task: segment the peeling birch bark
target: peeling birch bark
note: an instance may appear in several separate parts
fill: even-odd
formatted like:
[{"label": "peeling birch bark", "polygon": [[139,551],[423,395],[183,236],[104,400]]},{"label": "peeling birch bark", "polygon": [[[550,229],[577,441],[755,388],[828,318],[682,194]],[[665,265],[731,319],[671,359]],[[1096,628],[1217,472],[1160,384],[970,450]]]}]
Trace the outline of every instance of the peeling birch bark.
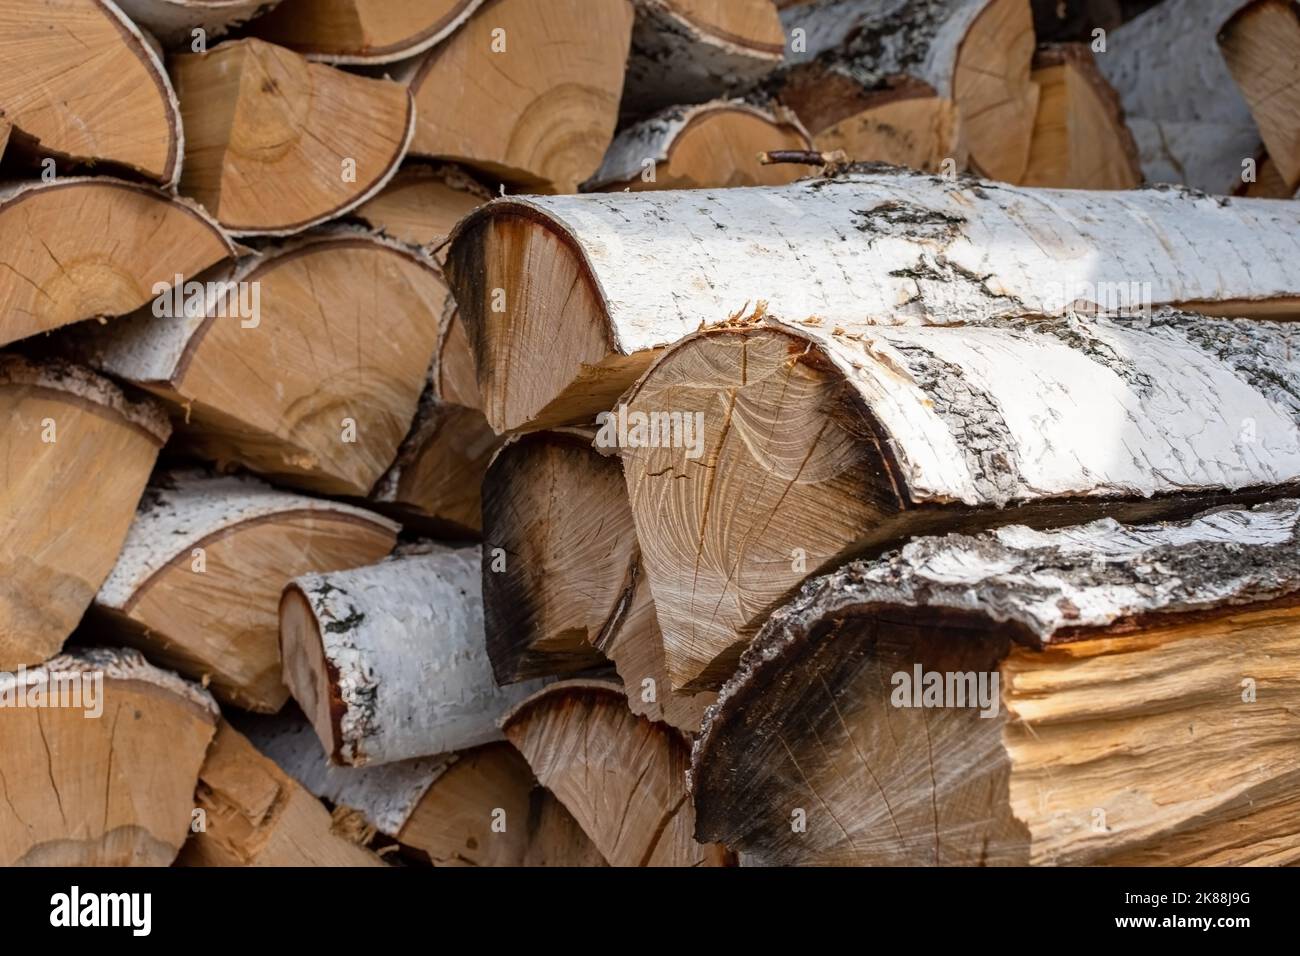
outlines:
[{"label": "peeling birch bark", "polygon": [[333,763],[351,766],[378,764],[459,750],[501,739],[495,722],[505,709],[541,686],[537,681],[502,689],[495,684],[484,645],[479,550],[427,545],[372,566],[331,573],[299,576],[286,589],[281,604],[281,643],[285,682],[310,720]]},{"label": "peeling birch bark", "polygon": [[1126,192],[1040,191],[894,171],[850,171],[835,176],[769,188],[497,199],[470,215],[454,231],[447,269],[475,356],[485,415],[497,432],[589,421],[616,401],[666,345],[765,301],[774,315],[821,318],[827,325],[980,323],[1008,317],[1179,304],[1222,315],[1296,315],[1300,281],[1300,206],[1257,200],[1218,200],[1171,188]]},{"label": "peeling birch bark", "polygon": [[251,30],[259,37],[297,51],[312,60],[335,64],[367,65],[392,63],[425,52],[450,36],[483,4],[484,0],[280,0],[279,7],[257,19]]},{"label": "peeling birch bark", "polygon": [[206,684],[222,702],[253,710],[275,712],[289,695],[281,680],[278,605],[281,588],[300,574],[337,570],[375,562],[389,553],[396,541],[397,525],[382,517],[345,504],[277,491],[253,478],[209,476],[194,470],[160,474],[146,491],[115,566],[95,599],[93,610],[98,620],[121,640],[148,652],[151,658]]},{"label": "peeling birch bark", "polygon": [[[216,705],[205,691],[149,664],[136,651],[94,648],[59,656],[26,671],[0,674],[0,699],[4,704],[0,751],[0,863],[6,866],[166,866],[172,863],[189,833],[195,783],[219,718]],[[44,693],[46,703],[33,706],[36,693]]]},{"label": "peeling birch bark", "polygon": [[205,43],[223,36],[231,30],[269,11],[283,0],[113,0],[136,23],[145,29],[165,47],[191,46],[196,28],[203,31]]},{"label": "peeling birch bark", "polygon": [[1220,509],[1177,523],[1125,526],[1109,519],[1046,533],[1015,525],[977,536],[921,538],[875,560],[855,562],[808,584],[794,601],[773,615],[712,708],[693,756],[691,781],[701,839],[725,840],[755,862],[853,865],[1092,864],[1281,864],[1300,860],[1300,840],[1288,820],[1299,806],[1300,755],[1292,744],[1300,674],[1300,502],[1285,499],[1248,509]]},{"label": "peeling birch bark", "polygon": [[731,863],[730,855],[722,846],[697,844],[693,838],[696,817],[684,780],[690,754],[685,739],[677,730],[630,713],[622,688],[612,681],[568,680],[554,683],[515,707],[501,722],[507,738],[524,755],[540,783],[559,798],[611,866],[717,866]]},{"label": "peeling birch bark", "polygon": [[1058,525],[1107,514],[1132,520],[1202,508],[1208,503],[1281,493],[1300,482],[1300,329],[1292,323],[1219,319],[1164,310],[1145,320],[1042,319],[985,326],[933,327],[759,323],[700,332],[666,354],[627,397],[627,415],[672,412],[703,425],[698,458],[684,447],[624,447],[623,458],[633,513],[674,688],[704,689],[724,680],[764,617],[787,598],[806,575],[914,534],[1008,523]]}]

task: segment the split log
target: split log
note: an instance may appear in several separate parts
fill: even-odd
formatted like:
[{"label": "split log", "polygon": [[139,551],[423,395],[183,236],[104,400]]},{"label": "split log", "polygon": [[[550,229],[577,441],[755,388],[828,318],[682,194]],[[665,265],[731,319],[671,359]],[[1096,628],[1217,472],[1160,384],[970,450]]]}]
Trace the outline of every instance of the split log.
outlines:
[{"label": "split log", "polygon": [[238,464],[287,484],[327,494],[365,497],[390,464],[411,424],[437,343],[448,288],[431,260],[408,247],[364,233],[336,230],[261,250],[199,290],[101,329],[89,329],[74,343],[78,354],[94,367],[144,387],[171,403],[184,446],[203,459]]},{"label": "split log", "polygon": [[124,315],[143,306],[180,278],[192,279],[210,267],[234,257],[236,250],[212,218],[196,205],[145,186],[107,178],[66,177],[50,183],[30,183],[0,197],[0,262],[5,266],[0,284],[0,345],[86,319]]},{"label": "split log", "polygon": [[1241,180],[1243,160],[1255,156],[1260,148],[1260,133],[1215,41],[1219,30],[1245,0],[1167,0],[1108,34],[1106,51],[1096,58],[1099,68],[1117,92],[1128,124],[1138,147],[1143,173],[1148,182],[1179,183],[1215,194],[1231,194]]},{"label": "split log", "polygon": [[764,110],[741,101],[718,100],[695,107],[673,107],[622,131],[612,143],[599,170],[582,188],[588,191],[683,189],[786,184],[805,174],[806,169],[797,165],[762,165],[760,153],[784,150],[811,150],[811,139],[790,110]]},{"label": "split log", "polygon": [[630,423],[619,437],[634,517],[674,688],[714,688],[730,674],[742,650],[769,612],[789,597],[805,575],[918,533],[1019,522],[1042,527],[1109,515],[1131,519],[1193,510],[1212,502],[1280,492],[1300,481],[1300,327],[1293,323],[1222,319],[1165,311],[1140,322],[1046,318],[979,327],[895,327],[770,323],[699,333],[667,353],[629,395],[619,417]]},{"label": "split log", "polygon": [[171,60],[186,136],[186,161],[180,189],[200,202],[233,234],[286,236],[344,214],[378,193],[397,171],[415,130],[415,106],[408,92],[392,81],[355,75],[321,64],[314,64],[295,53],[255,39],[226,42],[206,53],[178,55]]},{"label": "split log", "polygon": [[785,43],[781,22],[772,0],[632,0],[636,12],[622,108],[627,115],[641,116],[672,105],[703,102],[727,93],[730,89],[756,80],[782,62]]},{"label": "split log", "polygon": [[1223,25],[1218,34],[1219,48],[1249,107],[1269,156],[1277,166],[1291,192],[1300,186],[1300,57],[1300,9],[1294,3],[1281,0],[1255,0],[1244,5]]},{"label": "split log", "polygon": [[1297,314],[1300,207],[1248,199],[1223,203],[1173,189],[1102,193],[1034,191],[892,171],[843,172],[832,178],[770,188],[496,199],[469,216],[453,234],[447,269],[474,353],[485,414],[496,431],[589,421],[616,402],[664,346],[764,300],[775,315],[822,318],[830,326],[839,323],[970,323],[1017,315],[1059,315],[1070,309],[1113,311],[1174,303],[1225,314]]},{"label": "split log", "polygon": [[272,8],[282,0],[113,0],[136,23],[143,27],[165,47],[192,46],[196,38],[195,31],[201,30],[204,44],[224,35],[231,30]]},{"label": "split log", "polygon": [[60,362],[34,363],[13,355],[0,356],[0,419],[7,423],[0,436],[0,459],[5,462],[5,493],[0,499],[0,527],[6,529],[0,549],[0,671],[44,661],[59,651],[113,567],[152,468],[170,430],[165,416],[153,402],[126,397],[114,384],[79,367]]},{"label": "split log", "polygon": [[1040,48],[1034,58],[1033,82],[1039,86],[1040,94],[1028,165],[1020,184],[1030,186],[1102,189],[1124,189],[1136,187],[1143,179],[1136,143],[1123,118],[1117,95],[1102,75],[1088,46],[1081,44],[1060,44]]},{"label": "split log", "polygon": [[416,101],[418,119],[411,154],[453,160],[527,189],[571,193],[595,172],[614,133],[632,25],[632,12],[628,0],[549,0],[544,5],[531,0],[489,0],[452,36],[401,71]]},{"label": "split log", "polygon": [[196,796],[197,809],[202,811],[202,824],[188,842],[178,862],[188,866],[240,866],[277,867],[286,866],[365,867],[385,865],[377,855],[335,831],[330,813],[315,797],[263,755],[241,734],[223,720],[201,770]]},{"label": "split log", "polygon": [[0,109],[14,128],[14,148],[21,142],[29,153],[77,165],[104,163],[134,172],[166,187],[173,187],[181,174],[183,141],[178,101],[161,61],[147,39],[113,3],[102,0],[7,0],[0,14]]},{"label": "split log", "polygon": [[205,691],[149,664],[135,650],[87,649],[17,673],[0,673],[0,699],[4,708],[0,754],[0,863],[6,866],[167,866],[174,860],[191,826],[194,786],[218,720],[217,706]]},{"label": "split log", "polygon": [[380,193],[356,209],[353,215],[371,228],[400,241],[422,247],[432,255],[442,257],[440,249],[458,221],[491,198],[489,191],[453,164],[418,164],[404,167]]},{"label": "split log", "polygon": [[554,683],[517,706],[501,722],[508,740],[524,755],[540,783],[558,797],[611,866],[716,866],[731,863],[730,855],[723,846],[698,844],[694,841],[695,812],[684,782],[690,754],[684,737],[673,728],[633,715],[627,708],[627,699],[618,683],[589,680],[570,680]]},{"label": "split log", "polygon": [[2,158],[6,149],[11,131],[11,126],[0,111],[0,158]]},{"label": "split log", "polygon": [[503,689],[496,686],[484,646],[480,556],[478,547],[455,550],[435,544],[405,549],[383,563],[351,570],[299,576],[286,587],[280,607],[281,643],[285,682],[312,724],[332,762],[352,766],[383,763],[465,749],[501,738],[496,722],[505,709],[541,686],[535,682]]},{"label": "split log", "polygon": [[857,562],[809,584],[792,604],[774,614],[713,709],[693,756],[691,779],[700,838],[726,841],[760,864],[908,865],[1161,863],[1231,865],[1300,862],[1300,838],[1284,816],[1299,809],[1300,753],[1294,746],[1294,714],[1300,702],[1300,502],[1291,499],[1244,510],[1218,510],[1181,523],[1127,527],[1110,520],[1044,533],[1014,526],[975,537],[923,538],[875,561]]},{"label": "split log", "polygon": [[258,19],[251,29],[257,36],[305,55],[310,59],[335,64],[386,64],[417,55],[443,41],[462,25],[482,4],[485,0],[282,0],[276,9]]},{"label": "split log", "polygon": [[[791,42],[792,69],[766,83],[769,89],[791,88],[777,97],[796,111],[815,135],[831,125],[893,101],[920,99],[919,110],[906,117],[910,130],[925,130],[924,121],[944,116],[924,100],[933,97],[954,103],[961,133],[950,127],[932,136],[950,143],[963,141],[975,170],[1000,181],[1019,182],[1027,166],[1038,93],[1030,75],[1035,40],[1029,0],[934,0],[920,4],[909,0],[827,0],[789,8],[781,15]],[[824,98],[807,116],[804,109]]]},{"label": "split log", "polygon": [[118,639],[144,650],[154,659],[209,686],[221,702],[256,711],[276,712],[289,697],[281,678],[278,605],[281,589],[298,575],[364,565],[385,557],[395,544],[397,525],[381,517],[348,505],[278,491],[249,477],[210,477],[194,470],[160,474],[146,491],[115,567],[95,598],[94,614]]}]

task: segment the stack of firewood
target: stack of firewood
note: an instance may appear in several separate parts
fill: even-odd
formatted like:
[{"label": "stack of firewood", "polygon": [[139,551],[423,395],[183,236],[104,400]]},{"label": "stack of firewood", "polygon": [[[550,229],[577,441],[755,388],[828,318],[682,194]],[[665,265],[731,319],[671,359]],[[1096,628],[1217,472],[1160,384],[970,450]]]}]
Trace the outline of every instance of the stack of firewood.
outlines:
[{"label": "stack of firewood", "polygon": [[0,620],[0,863],[247,865],[1211,864],[1300,862],[1300,319],[1300,12],[1285,0],[205,0],[0,0],[0,410],[4,412]]}]

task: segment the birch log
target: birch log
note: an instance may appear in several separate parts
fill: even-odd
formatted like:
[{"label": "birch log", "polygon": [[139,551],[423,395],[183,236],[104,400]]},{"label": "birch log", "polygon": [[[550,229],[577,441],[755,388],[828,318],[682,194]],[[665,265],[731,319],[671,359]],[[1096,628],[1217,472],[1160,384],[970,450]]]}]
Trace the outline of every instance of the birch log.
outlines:
[{"label": "birch log", "polygon": [[506,736],[527,760],[538,780],[562,802],[611,866],[719,866],[732,862],[724,847],[694,842],[695,813],[684,783],[689,753],[684,737],[674,729],[632,714],[619,684],[585,679],[556,682],[515,707],[501,722]]},{"label": "birch log", "polygon": [[717,100],[696,106],[670,108],[623,130],[613,141],[598,172],[582,187],[588,191],[683,189],[786,184],[805,173],[799,165],[763,165],[759,157],[763,152],[812,149],[811,139],[792,112],[782,108],[762,109],[738,100]]},{"label": "birch log", "polygon": [[392,81],[349,74],[256,39],[229,41],[207,52],[175,56],[171,61],[187,137],[185,170],[179,187],[204,205],[232,234],[288,236],[346,213],[377,194],[396,173],[415,130],[415,106],[408,92]]},{"label": "birch log", "polygon": [[179,280],[187,280],[235,256],[235,248],[216,223],[198,206],[149,187],[108,178],[65,177],[49,183],[24,184],[6,193],[0,190],[0,261],[5,267],[0,275],[0,345],[90,318],[121,316],[140,308]]},{"label": "birch log", "polygon": [[327,494],[365,497],[391,463],[411,424],[437,342],[447,291],[440,274],[428,257],[398,243],[355,231],[337,230],[308,236],[246,257],[214,281],[103,329],[89,329],[74,343],[78,354],[93,366],[145,388],[170,402],[185,446],[202,459],[241,465],[284,483]]},{"label": "birch log", "polygon": [[1299,809],[1300,754],[1294,746],[1300,653],[1300,502],[1288,499],[1247,510],[1215,510],[1185,522],[1129,527],[1107,520],[1047,533],[1014,526],[981,535],[922,538],[874,561],[856,562],[808,584],[793,603],[773,615],[712,711],[693,755],[691,778],[700,839],[724,840],[757,862],[856,865],[1150,864],[1273,865],[1300,861],[1300,839],[1285,818]]},{"label": "birch log", "polygon": [[298,575],[364,565],[385,557],[394,545],[398,526],[384,518],[348,505],[278,491],[252,478],[210,476],[194,470],[160,474],[147,490],[115,565],[95,599],[93,610],[98,621],[120,639],[147,652],[152,658],[209,686],[221,702],[248,709],[275,712],[289,695],[281,680],[278,604],[281,589]]},{"label": "birch log", "polygon": [[14,145],[39,158],[56,157],[61,172],[65,165],[107,164],[132,171],[167,188],[174,187],[182,169],[183,137],[177,97],[158,54],[145,37],[114,3],[103,0],[8,0],[0,12],[0,109],[14,128]]},{"label": "birch log", "polygon": [[112,383],[80,367],[60,362],[35,363],[13,355],[0,356],[0,419],[7,423],[0,435],[0,460],[5,461],[4,490],[0,498],[0,528],[5,529],[0,551],[0,671],[41,662],[59,652],[113,566],[154,463],[170,432],[164,413],[151,401],[129,398]]},{"label": "birch log", "polygon": [[251,27],[255,35],[305,55],[310,59],[329,63],[362,65],[390,63],[420,54],[443,41],[455,31],[483,4],[484,0],[282,0],[277,8],[259,18]]},{"label": "birch log", "polygon": [[1177,303],[1224,314],[1295,314],[1300,278],[1300,206],[1256,200],[1221,202],[1170,188],[1129,192],[1033,191],[890,171],[848,171],[834,177],[772,188],[666,192],[649,196],[512,197],[495,200],[463,220],[453,235],[447,270],[474,352],[485,414],[496,431],[589,421],[613,405],[662,348],[703,326],[714,326],[764,300],[775,315],[822,318],[828,326],[867,320],[884,324],[976,323],[1016,315],[1060,315],[1069,309],[1113,311]]},{"label": "birch log", "polygon": [[1139,150],[1143,174],[1148,182],[1179,183],[1215,194],[1231,194],[1242,180],[1243,160],[1257,156],[1261,138],[1247,103],[1220,53],[1215,39],[1227,20],[1244,4],[1244,0],[1172,0],[1154,7],[1107,35],[1106,52],[1098,54],[1097,65],[1117,92]]},{"label": "birch log", "polygon": [[725,679],[760,623],[808,574],[915,533],[1007,523],[1062,524],[1101,515],[1146,517],[1292,489],[1300,478],[1300,330],[1294,323],[1217,319],[1165,310],[1143,320],[1043,319],[981,327],[894,327],[763,324],[702,332],[667,353],[626,398],[623,461],[634,517],[674,688],[701,689]]},{"label": "birch log", "polygon": [[332,762],[350,766],[378,764],[458,750],[501,739],[495,722],[505,709],[541,685],[535,682],[508,688],[497,688],[484,645],[479,549],[427,545],[372,566],[331,573],[299,576],[286,588],[281,605],[281,646],[286,684],[313,725]]},{"label": "birch log", "polygon": [[0,802],[0,863],[6,866],[167,866],[172,862],[190,830],[195,783],[218,720],[217,706],[201,688],[148,664],[137,652],[94,648],[56,657],[34,669],[0,673],[0,700],[5,708],[0,728],[0,779],[4,780],[5,799]]},{"label": "birch log", "polygon": [[145,29],[166,48],[182,46],[190,49],[197,38],[194,31],[202,31],[201,38],[205,44],[273,8],[280,0],[115,0],[116,4],[136,23]]},{"label": "birch log", "polygon": [[622,107],[627,114],[641,116],[672,105],[704,102],[761,77],[781,62],[786,42],[773,0],[632,0],[636,15]]},{"label": "birch log", "polygon": [[440,261],[443,257],[442,248],[455,223],[491,198],[490,193],[463,170],[452,164],[420,164],[406,165],[380,193],[356,209],[354,216],[376,231],[405,243],[421,247]]}]

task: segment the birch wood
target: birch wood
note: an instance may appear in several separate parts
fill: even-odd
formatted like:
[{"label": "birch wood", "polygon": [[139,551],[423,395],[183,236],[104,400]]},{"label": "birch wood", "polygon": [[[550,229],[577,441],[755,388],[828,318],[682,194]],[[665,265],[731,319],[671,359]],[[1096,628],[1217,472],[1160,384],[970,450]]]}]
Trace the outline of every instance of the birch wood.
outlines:
[{"label": "birch wood", "polygon": [[460,28],[485,0],[282,0],[278,8],[259,18],[252,28],[259,37],[294,50],[313,60],[329,63],[362,65],[392,63],[424,52],[442,42]]},{"label": "birch wood", "polygon": [[422,247],[441,262],[446,252],[442,248],[455,223],[492,197],[485,188],[456,165],[419,163],[404,166],[381,192],[355,210],[354,216],[375,230],[400,241]]},{"label": "birch wood", "polygon": [[221,37],[234,28],[266,12],[282,0],[115,0],[116,4],[136,23],[145,29],[165,47],[190,46],[194,40],[193,30],[202,29],[205,43]]},{"label": "birch wood", "polygon": [[[1300,686],[1295,679],[1300,503],[1288,499],[1251,508],[1217,510],[1180,523],[1126,527],[1108,520],[1046,533],[1015,526],[972,537],[921,538],[879,559],[856,562],[808,584],[795,601],[773,615],[711,712],[693,756],[691,779],[702,838],[727,840],[757,863],[958,865],[963,864],[1276,864],[1300,858],[1300,842],[1281,820],[1295,808],[1296,752],[1286,743]],[[996,714],[983,719],[968,706],[903,710],[891,696],[897,673],[913,674],[918,665],[925,671],[996,674]],[[806,812],[806,829],[796,832],[789,820],[799,807]]]}]

